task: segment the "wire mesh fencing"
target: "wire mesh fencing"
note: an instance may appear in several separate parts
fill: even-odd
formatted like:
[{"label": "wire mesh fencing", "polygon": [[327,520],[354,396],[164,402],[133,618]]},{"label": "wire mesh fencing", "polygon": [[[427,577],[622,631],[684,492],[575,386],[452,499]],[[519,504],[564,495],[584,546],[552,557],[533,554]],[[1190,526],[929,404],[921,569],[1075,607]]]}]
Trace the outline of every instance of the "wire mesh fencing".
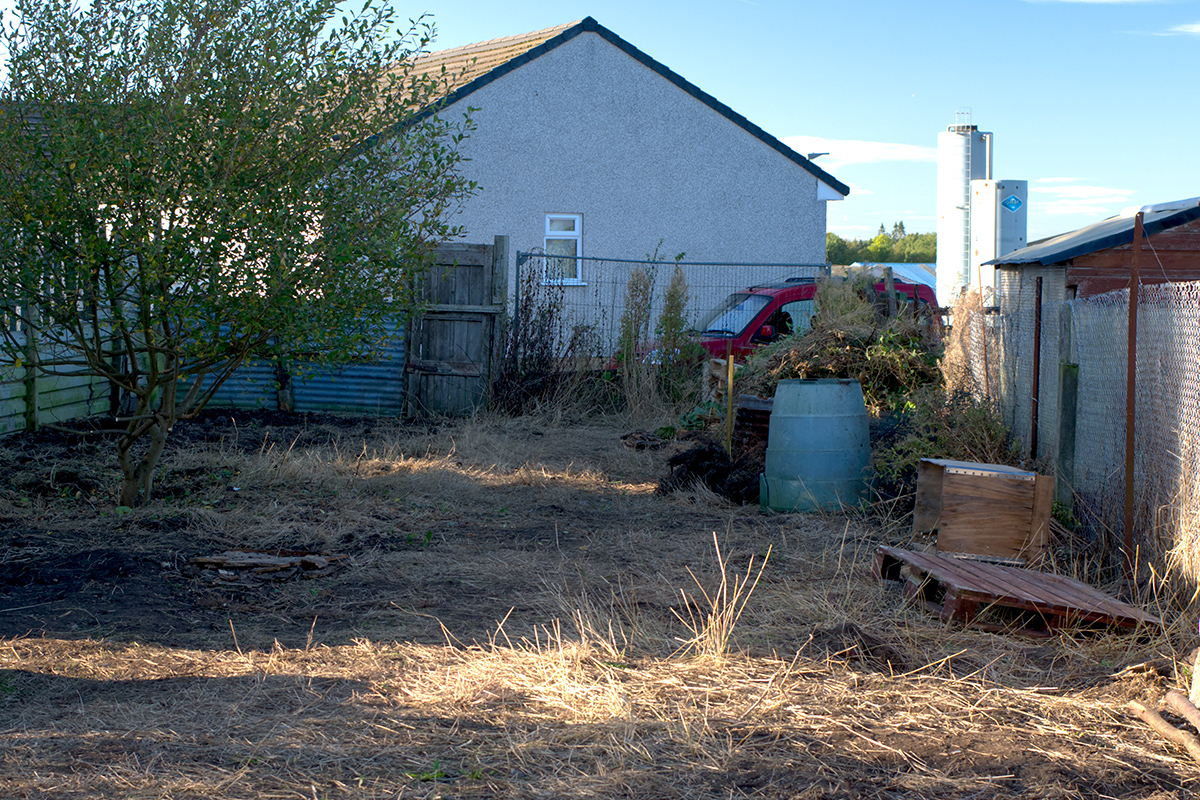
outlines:
[{"label": "wire mesh fencing", "polygon": [[[1200,475],[1195,466],[1200,456],[1200,283],[1146,285],[1139,291],[1134,414],[1134,526],[1139,544],[1148,549],[1147,555],[1166,558],[1191,578],[1200,578]],[[1071,302],[1071,334],[1079,365],[1079,399],[1076,418],[1075,489],[1084,513],[1092,522],[1109,530],[1121,530],[1124,522],[1127,345],[1129,291],[1119,291]]]},{"label": "wire mesh fencing", "polygon": [[[1111,567],[1120,562],[1125,516],[1125,457],[1129,290],[1065,301],[1062,269],[1026,269],[997,274],[999,309],[986,310],[974,299],[955,311],[954,326],[947,348],[947,362],[958,365],[958,387],[977,396],[995,398],[1009,427],[1034,465],[1057,472],[1063,496],[1073,499],[1073,509],[1091,535],[1098,556]],[[1167,283],[1141,287],[1135,360],[1134,534],[1140,557],[1171,565],[1194,580],[1200,580],[1200,431],[1200,283]]]},{"label": "wire mesh fencing", "polygon": [[649,340],[655,338],[668,303],[670,285],[677,269],[681,271],[686,285],[685,317],[691,325],[730,294],[750,286],[774,283],[797,277],[815,278],[829,274],[826,264],[701,263],[678,260],[632,260],[584,257],[575,258],[535,253],[517,253],[517,315],[528,305],[528,295],[536,292],[557,308],[562,320],[557,333],[561,345],[576,354],[587,352],[597,357],[613,354],[621,347],[622,326],[640,328]]}]

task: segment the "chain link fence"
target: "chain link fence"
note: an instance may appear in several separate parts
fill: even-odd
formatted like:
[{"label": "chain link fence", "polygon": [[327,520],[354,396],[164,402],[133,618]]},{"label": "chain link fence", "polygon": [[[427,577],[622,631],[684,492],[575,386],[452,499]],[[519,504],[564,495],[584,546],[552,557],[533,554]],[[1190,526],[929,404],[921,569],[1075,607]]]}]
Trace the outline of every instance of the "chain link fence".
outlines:
[{"label": "chain link fence", "polygon": [[[996,307],[988,308],[973,294],[956,308],[946,353],[950,386],[993,400],[1033,466],[1058,475],[1060,500],[1070,504],[1090,534],[1098,558],[1112,568],[1119,564],[1124,531],[1128,290],[1066,301],[1065,269],[1027,268],[997,271]],[[1200,283],[1165,283],[1140,288],[1136,357],[1134,485],[1134,531],[1141,558],[1169,565],[1194,580],[1200,580],[1200,422]]]},{"label": "chain link fence", "polygon": [[[1196,522],[1200,520],[1200,477],[1194,467],[1200,455],[1200,283],[1144,285],[1139,292],[1136,367],[1134,478],[1134,522],[1139,544],[1149,549],[1148,556],[1165,558],[1191,578],[1200,578],[1200,553]],[[1071,301],[1071,334],[1080,374],[1076,421],[1075,488],[1088,519],[1112,532],[1122,530],[1124,520],[1127,342],[1129,295],[1127,290]]]}]

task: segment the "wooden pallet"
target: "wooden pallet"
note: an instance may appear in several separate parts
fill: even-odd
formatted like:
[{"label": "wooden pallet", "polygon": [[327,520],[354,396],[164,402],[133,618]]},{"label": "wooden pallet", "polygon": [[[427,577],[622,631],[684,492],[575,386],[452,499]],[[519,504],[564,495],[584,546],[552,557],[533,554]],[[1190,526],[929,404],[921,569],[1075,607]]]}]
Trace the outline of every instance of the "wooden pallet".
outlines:
[{"label": "wooden pallet", "polygon": [[1160,619],[1135,607],[1117,600],[1081,582],[1061,576],[976,561],[909,551],[881,545],[876,552],[875,573],[878,578],[903,582],[908,596],[946,620],[955,620],[988,630],[1014,630],[1035,635],[1047,635],[1062,629],[1131,629],[1148,625],[1162,627]]}]

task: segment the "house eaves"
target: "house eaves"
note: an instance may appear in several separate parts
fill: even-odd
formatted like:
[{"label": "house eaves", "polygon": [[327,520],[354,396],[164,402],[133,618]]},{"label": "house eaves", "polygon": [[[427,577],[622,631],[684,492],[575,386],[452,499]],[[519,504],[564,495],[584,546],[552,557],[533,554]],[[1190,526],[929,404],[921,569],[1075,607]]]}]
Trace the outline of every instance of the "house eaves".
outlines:
[{"label": "house eaves", "polygon": [[[817,189],[827,199],[840,199],[849,194],[849,187],[732,109],[600,24],[591,16],[580,21],[521,35],[492,40],[429,54],[420,58],[416,64],[417,70],[426,74],[440,73],[448,83],[449,92],[432,105],[418,114],[418,119],[432,115],[441,108],[459,101],[512,71],[551,51],[583,33],[595,33],[634,59],[721,115],[814,176],[828,190]],[[841,197],[829,197],[829,190]]]},{"label": "house eaves", "polygon": [[[1063,264],[1075,258],[1106,249],[1133,243],[1135,220],[1133,215],[1121,215],[1109,218],[1077,230],[1033,242],[1000,258],[989,261],[986,265],[1003,266],[1036,265],[1049,266]],[[1143,233],[1148,236],[1200,219],[1200,197],[1143,209]]]}]

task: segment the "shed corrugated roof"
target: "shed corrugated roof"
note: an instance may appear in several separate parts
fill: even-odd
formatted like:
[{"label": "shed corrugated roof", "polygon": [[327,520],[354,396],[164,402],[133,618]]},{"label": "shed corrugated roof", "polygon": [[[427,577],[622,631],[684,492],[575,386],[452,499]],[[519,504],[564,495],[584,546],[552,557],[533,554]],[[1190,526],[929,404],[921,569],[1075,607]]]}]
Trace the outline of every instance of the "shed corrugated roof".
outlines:
[{"label": "shed corrugated roof", "polygon": [[616,47],[751,134],[810,173],[843,196],[849,195],[849,187],[744,117],[598,23],[594,18],[588,17],[583,20],[525,34],[495,39],[428,54],[416,61],[418,70],[427,74],[436,73],[448,78],[447,94],[435,105],[425,110],[420,116],[436,113],[437,108],[456,102],[524,64],[558,47],[582,33],[589,32],[596,33]]},{"label": "shed corrugated roof", "polygon": [[[1035,264],[1047,266],[1064,263],[1074,258],[1094,252],[1133,243],[1135,217],[1122,215],[1109,218],[1077,230],[1033,242],[1000,258],[985,263],[989,265],[1008,266]],[[1189,200],[1146,209],[1143,218],[1143,235],[1150,236],[1200,218],[1200,197]]]}]

